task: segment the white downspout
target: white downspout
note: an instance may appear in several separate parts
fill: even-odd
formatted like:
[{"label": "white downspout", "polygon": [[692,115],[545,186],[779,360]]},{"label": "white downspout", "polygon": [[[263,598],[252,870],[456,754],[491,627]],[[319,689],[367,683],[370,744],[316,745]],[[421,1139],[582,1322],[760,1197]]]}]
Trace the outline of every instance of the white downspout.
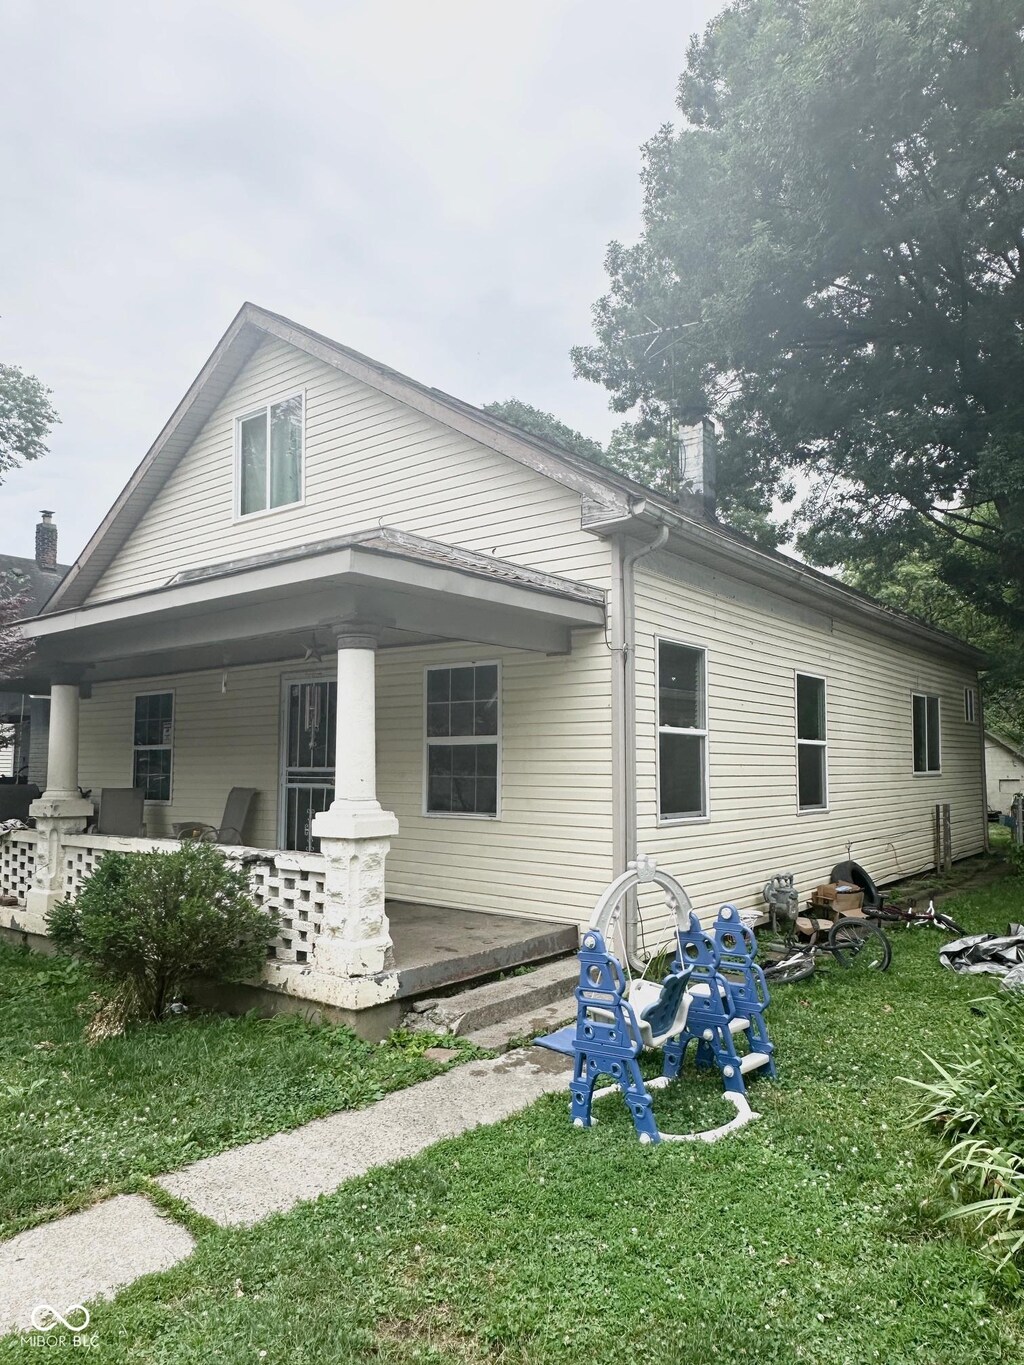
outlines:
[{"label": "white downspout", "polygon": [[[623,624],[623,713],[621,763],[624,779],[624,795],[622,819],[624,839],[624,864],[633,861],[637,855],[637,782],[636,759],[637,742],[635,653],[636,641],[635,580],[634,568],[637,562],[646,556],[663,548],[670,534],[670,527],[663,523],[651,542],[621,557],[620,594]],[[635,896],[631,896],[627,902],[624,918],[627,952],[634,955],[637,923]]]},{"label": "white downspout", "polygon": [[611,699],[612,863],[610,880],[614,880],[624,872],[628,862],[627,809],[626,680],[626,647],[623,579],[624,537],[616,535],[611,538],[611,578],[608,609],[608,634],[605,640],[611,655]]}]

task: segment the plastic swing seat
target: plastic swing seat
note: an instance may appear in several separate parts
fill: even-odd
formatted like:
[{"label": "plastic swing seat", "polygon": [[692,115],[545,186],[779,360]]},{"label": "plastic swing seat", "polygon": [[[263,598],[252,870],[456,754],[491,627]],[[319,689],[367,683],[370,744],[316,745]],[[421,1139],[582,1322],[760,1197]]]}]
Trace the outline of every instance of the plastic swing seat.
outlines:
[{"label": "plastic swing seat", "polygon": [[[641,1142],[684,1141],[714,1142],[759,1117],[747,1102],[744,1076],[763,1069],[774,1076],[773,1048],[762,1016],[769,1000],[763,976],[753,960],[756,945],[732,906],[722,907],[713,937],[702,929],[682,886],[650,859],[640,858],[601,895],[581,945],[576,1024],[539,1043],[573,1055],[570,1112],[575,1128],[592,1127],[592,1100],[621,1091]],[[622,958],[609,949],[606,938],[621,925],[626,895],[645,883],[660,886],[675,924],[676,953],[670,970],[661,982],[632,976],[628,950],[623,939]],[[729,1121],[706,1131],[678,1134],[661,1132],[654,1118],[651,1092],[667,1087],[678,1075],[690,1043],[695,1043],[697,1067],[717,1065],[725,1085],[723,1096],[737,1111]],[[663,1075],[646,1082],[638,1065],[641,1052],[657,1048],[664,1051]],[[747,1040],[747,1050],[741,1054],[736,1047],[737,1037]],[[610,1075],[613,1083],[597,1088],[598,1077]],[[720,960],[730,977],[718,971]]]},{"label": "plastic swing seat", "polygon": [[686,987],[691,973],[687,971],[670,973],[661,984],[643,979],[633,980],[627,990],[627,1000],[635,1015],[642,1040],[645,1048],[661,1047],[666,1040],[684,1028],[690,1002]]}]

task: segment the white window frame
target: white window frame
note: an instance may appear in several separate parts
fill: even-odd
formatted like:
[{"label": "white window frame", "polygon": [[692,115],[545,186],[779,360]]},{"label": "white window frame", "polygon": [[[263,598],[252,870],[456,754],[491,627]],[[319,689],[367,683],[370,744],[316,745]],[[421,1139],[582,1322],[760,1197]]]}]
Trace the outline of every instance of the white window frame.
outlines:
[{"label": "white window frame", "polygon": [[[972,686],[968,686],[964,688],[964,719],[966,724],[975,724],[977,716],[977,695],[976,688]],[[940,759],[941,757],[941,747],[940,749]]]},{"label": "white window frame", "polygon": [[[940,694],[914,691],[911,695],[911,756],[913,773],[914,777],[932,778],[942,775],[942,753],[943,749],[942,734],[942,698]],[[925,701],[925,754],[927,762],[928,742],[928,729],[927,706],[928,700],[934,698],[937,704],[939,765],[936,769],[917,769],[913,732],[914,722],[914,700],[919,697]]]},{"label": "white window frame", "polygon": [[[794,709],[794,727],[796,742],[796,802],[798,815],[818,815],[828,813],[830,809],[830,795],[828,741],[828,682],[825,676],[803,670],[795,670],[793,695]],[[800,677],[822,682],[823,687],[825,740],[813,740],[801,739],[799,735],[799,720],[798,687]],[[800,804],[799,755],[801,746],[821,748],[824,752],[824,805],[804,806]]]},{"label": "white window frame", "polygon": [[[503,672],[501,659],[486,658],[482,659],[462,660],[426,665],[423,670],[421,731],[423,736],[422,753],[422,780],[421,809],[424,817],[433,820],[441,819],[497,821],[502,818],[503,722]],[[459,736],[427,737],[428,675],[433,671],[458,669],[457,668],[497,667],[497,707],[496,736]],[[429,744],[445,744],[452,747],[494,742],[496,750],[496,807],[494,813],[433,811],[428,809],[429,757]]]},{"label": "white window frame", "polygon": [[[693,641],[670,636],[656,635],[654,639],[655,649],[654,657],[655,791],[656,827],[671,827],[707,823],[711,820],[709,710],[710,685],[709,654],[707,646]],[[702,655],[704,725],[702,729],[692,729],[681,727],[663,726],[660,721],[660,651],[662,643],[692,650]],[[703,740],[703,763],[702,780],[704,809],[702,813],[689,815],[663,816],[661,812],[661,774],[660,741],[662,733],[696,736]]]},{"label": "white window frame", "polygon": [[[176,728],[176,689],[165,687],[134,693],[131,720],[131,784],[135,786],[135,755],[139,750],[168,749],[171,757],[169,795],[167,801],[147,798],[144,803],[148,806],[170,807],[174,802],[174,774],[175,766],[174,755]],[[172,700],[171,715],[171,739],[169,745],[136,745],[135,740],[136,701],[144,697],[170,695]]]},{"label": "white window frame", "polygon": [[[293,510],[304,505],[306,490],[306,388],[298,388],[275,396],[266,402],[237,413],[234,417],[234,478],[233,521],[247,524],[257,519]],[[302,406],[299,499],[273,508],[269,505],[270,453],[270,438],[269,425],[271,408],[294,397],[300,397]],[[243,422],[263,412],[268,425],[267,440],[267,507],[250,513],[242,513],[242,486],[241,427]]]}]

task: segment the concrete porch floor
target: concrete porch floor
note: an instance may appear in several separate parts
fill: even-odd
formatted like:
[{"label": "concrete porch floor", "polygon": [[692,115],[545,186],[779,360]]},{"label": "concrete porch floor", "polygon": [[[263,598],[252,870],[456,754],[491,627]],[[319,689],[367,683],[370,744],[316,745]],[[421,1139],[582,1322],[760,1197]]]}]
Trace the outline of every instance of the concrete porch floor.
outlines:
[{"label": "concrete porch floor", "polygon": [[426,905],[408,901],[388,900],[386,904],[394,947],[400,999],[416,995],[574,951],[579,947],[577,925],[516,916],[485,913]]}]

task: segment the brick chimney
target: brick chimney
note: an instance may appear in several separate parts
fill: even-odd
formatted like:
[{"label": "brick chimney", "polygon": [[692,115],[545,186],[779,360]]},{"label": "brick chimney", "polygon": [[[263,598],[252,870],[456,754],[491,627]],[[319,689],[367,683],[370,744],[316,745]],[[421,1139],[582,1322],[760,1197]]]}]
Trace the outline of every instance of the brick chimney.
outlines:
[{"label": "brick chimney", "polygon": [[716,433],[713,423],[707,418],[692,426],[682,427],[679,431],[679,477],[681,485],[702,499],[706,514],[714,520],[716,512]]},{"label": "brick chimney", "polygon": [[57,572],[57,554],[58,530],[52,519],[54,512],[44,509],[41,513],[41,521],[37,524],[35,534],[35,559],[38,567],[42,570],[50,572]]}]

